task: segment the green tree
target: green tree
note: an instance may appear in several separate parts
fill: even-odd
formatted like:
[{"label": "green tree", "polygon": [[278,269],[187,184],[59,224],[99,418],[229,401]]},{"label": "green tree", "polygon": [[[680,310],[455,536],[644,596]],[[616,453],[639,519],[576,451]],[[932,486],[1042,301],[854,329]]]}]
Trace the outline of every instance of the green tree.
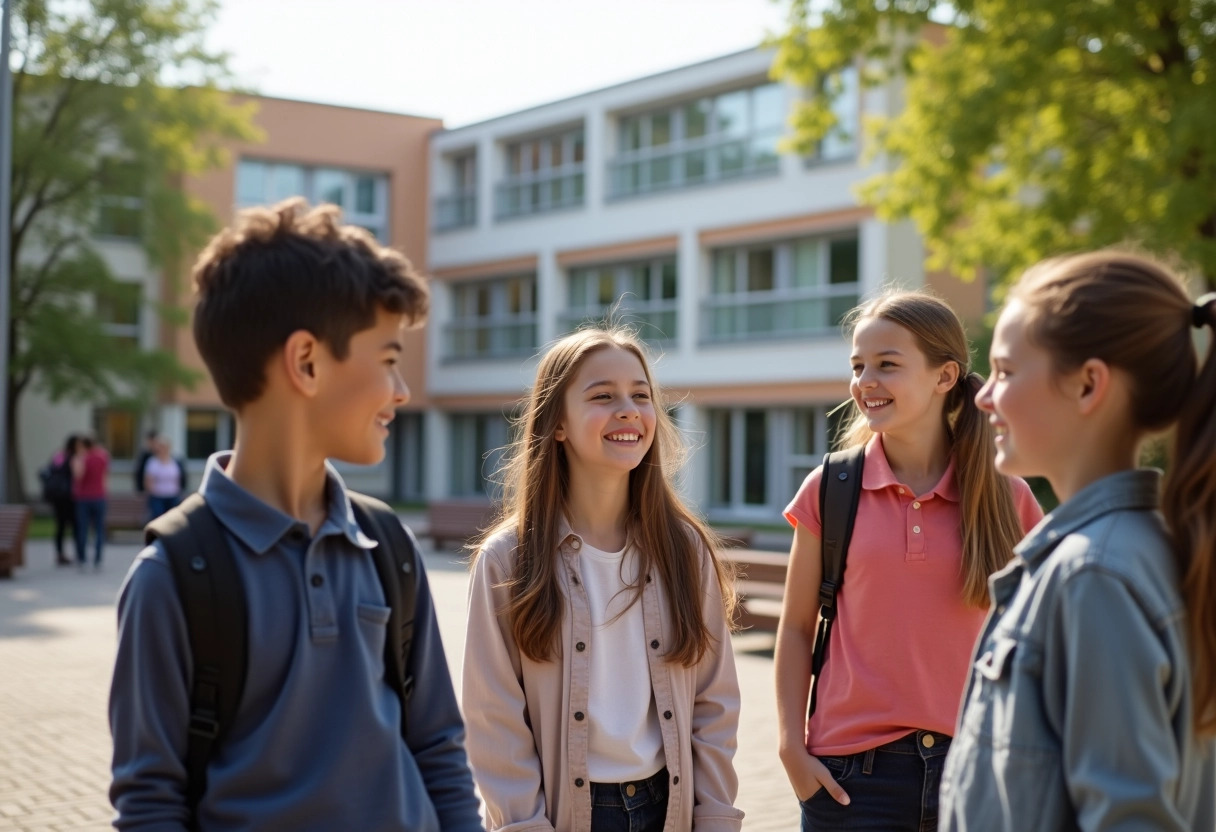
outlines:
[{"label": "green tree", "polygon": [[250,106],[235,106],[221,88],[229,79],[225,56],[207,51],[202,37],[217,8],[211,0],[15,0],[12,11],[12,48],[14,124],[10,234],[10,365],[7,396],[9,492],[15,500],[22,496],[17,418],[22,394],[37,387],[52,398],[133,406],[145,405],[163,386],[192,383],[193,375],[169,352],[140,350],[131,338],[116,337],[112,323],[135,316],[140,305],[151,307],[170,324],[181,320],[182,311],[132,296],[129,285],[115,279],[98,248],[98,238],[118,236],[139,240],[152,268],[175,276],[188,250],[199,245],[216,222],[203,205],[180,188],[185,178],[226,162],[220,143],[227,138],[256,139]]},{"label": "green tree", "polygon": [[[913,219],[928,242],[932,267],[947,267],[968,278],[981,269],[1004,281],[1043,256],[1125,242],[1165,256],[1179,256],[1202,274],[1209,288],[1216,286],[1216,3],[1208,0],[835,0],[829,4],[790,0],[789,28],[778,40],[774,74],[817,90],[838,67],[858,59],[870,84],[903,76],[907,106],[896,116],[873,124],[876,149],[890,154],[891,166],[863,186],[860,196],[886,219]],[[795,116],[796,143],[805,149],[834,125],[830,112],[822,100],[808,102]]]}]

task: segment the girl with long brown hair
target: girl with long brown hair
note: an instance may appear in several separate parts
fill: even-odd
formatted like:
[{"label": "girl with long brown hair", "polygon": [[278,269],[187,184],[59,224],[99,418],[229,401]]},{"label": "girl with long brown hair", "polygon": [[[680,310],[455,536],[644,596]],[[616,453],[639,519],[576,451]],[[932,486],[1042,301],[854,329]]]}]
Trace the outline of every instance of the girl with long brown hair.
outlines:
[{"label": "girl with long brown hair", "polygon": [[946,303],[921,291],[884,293],[854,310],[850,317],[853,421],[842,443],[847,447],[864,446],[864,465],[855,525],[813,713],[808,720],[808,698],[823,566],[819,501],[822,469],[811,472],[785,513],[795,530],[776,649],[776,674],[781,758],[802,809],[802,830],[935,830],[938,780],[951,737],[974,641],[982,625],[987,605],[986,578],[1010,560],[1014,544],[1042,515],[1025,481],[997,475],[991,457],[992,431],[973,401],[984,380],[970,370],[969,347],[961,321]]},{"label": "girl with long brown hair", "polygon": [[[1046,261],[1024,274],[1000,315],[991,350],[993,374],[977,400],[997,430],[995,465],[1007,474],[1044,476],[1062,502],[1016,549],[1017,558],[991,582],[994,611],[983,630],[941,792],[942,829],[987,831],[1081,829],[1216,830],[1216,417],[1216,293],[1192,303],[1181,281],[1163,265],[1136,254],[1101,251]],[[1173,457],[1162,500],[1160,471],[1136,467],[1144,439],[1173,426]],[[1209,338],[1208,356],[1200,367],[1193,337],[1197,327]]]},{"label": "girl with long brown hair", "polygon": [[463,680],[470,760],[485,804],[488,829],[553,829],[562,832],[681,829],[739,830],[743,814],[733,807],[738,782],[732,765],[738,720],[739,694],[728,625],[735,605],[731,577],[716,556],[717,538],[682,502],[672,482],[680,464],[681,441],[651,375],[643,348],[628,330],[613,328],[580,330],[561,339],[543,356],[505,467],[503,518],[479,543],[473,563]]}]

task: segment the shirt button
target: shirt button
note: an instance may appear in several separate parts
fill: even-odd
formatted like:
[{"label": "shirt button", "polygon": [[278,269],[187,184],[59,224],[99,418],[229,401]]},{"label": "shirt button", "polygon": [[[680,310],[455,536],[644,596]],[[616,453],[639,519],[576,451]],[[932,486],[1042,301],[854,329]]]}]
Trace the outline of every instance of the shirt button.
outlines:
[{"label": "shirt button", "polygon": [[673,715],[671,711],[669,710],[668,710],[663,713],[664,718],[668,720],[672,719]]},{"label": "shirt button", "polygon": [[322,575],[318,574],[315,574],[311,576],[310,582],[313,587],[320,587],[324,584],[324,579]]},{"label": "shirt button", "polygon": [[935,739],[933,735],[926,733],[922,739],[922,743],[925,748],[932,748],[935,744]]},{"label": "shirt button", "polygon": [[584,782],[583,778],[576,778],[574,782],[576,786],[581,788],[584,784]]},{"label": "shirt button", "polygon": [[919,525],[913,526],[912,531],[918,535],[921,531],[921,527]]},{"label": "shirt button", "polygon": [[630,782],[625,788],[625,793],[627,797],[633,797],[636,793],[636,786]]},{"label": "shirt button", "polygon": [[654,649],[658,649],[660,645],[660,643],[657,639],[650,642],[650,646]]},{"label": "shirt button", "polygon": [[678,775],[677,775],[675,776],[674,776],[672,781],[673,785],[678,785],[680,779]]},{"label": "shirt button", "polygon": [[905,490],[902,486],[898,488],[898,493],[902,495],[903,494],[905,494]]},{"label": "shirt button", "polygon": [[580,711],[576,711],[574,714],[574,718],[578,721],[582,721],[584,718],[584,713]]},{"label": "shirt button", "polygon": [[576,650],[582,653],[585,649],[585,643],[581,641],[576,643]]},{"label": "shirt button", "polygon": [[912,507],[915,511],[919,509],[921,505],[919,501],[914,501],[913,505],[912,503]]},{"label": "shirt button", "polygon": [[570,544],[571,548],[577,551],[581,548],[581,542],[577,539],[572,540]]},{"label": "shirt button", "polygon": [[298,528],[293,528],[289,533],[288,537],[292,542],[297,543],[304,541],[305,536],[304,532]]}]

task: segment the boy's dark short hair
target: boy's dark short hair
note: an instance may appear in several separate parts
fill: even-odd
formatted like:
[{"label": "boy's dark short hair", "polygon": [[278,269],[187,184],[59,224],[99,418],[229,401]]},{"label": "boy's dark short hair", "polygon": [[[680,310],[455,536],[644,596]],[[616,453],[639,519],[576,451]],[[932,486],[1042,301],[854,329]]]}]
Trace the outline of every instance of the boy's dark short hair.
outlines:
[{"label": "boy's dark short hair", "polygon": [[333,205],[310,206],[298,196],[268,208],[255,208],[239,211],[235,223],[215,236],[201,254],[192,272],[197,298],[193,326],[195,341],[223,402],[235,410],[257,399],[264,392],[266,364],[294,331],[306,330],[325,343],[336,358],[345,359],[352,335],[374,325],[377,310],[403,315],[410,326],[424,321],[428,310],[428,289],[404,255],[379,244],[366,229],[340,224],[341,210]]}]

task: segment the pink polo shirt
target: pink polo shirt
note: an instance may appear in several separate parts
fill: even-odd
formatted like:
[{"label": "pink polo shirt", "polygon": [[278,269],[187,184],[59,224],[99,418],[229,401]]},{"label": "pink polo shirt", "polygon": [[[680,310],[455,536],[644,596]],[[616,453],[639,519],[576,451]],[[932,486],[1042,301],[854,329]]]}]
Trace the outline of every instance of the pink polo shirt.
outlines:
[{"label": "pink polo shirt", "polygon": [[[861,497],[846,563],[846,577],[837,598],[837,614],[817,695],[817,708],[807,728],[807,749],[814,755],[854,754],[890,742],[920,728],[952,736],[975,642],[987,611],[966,606],[962,599],[960,507],[953,459],[936,487],[918,496],[897,480],[884,453],[881,436],[874,437],[866,448]],[[818,497],[821,468],[810,473],[785,511],[786,520],[821,535]],[[1043,514],[1024,480],[1011,478],[1015,504],[1025,530],[1033,528]],[[807,599],[815,598],[816,591],[808,588]]]}]

